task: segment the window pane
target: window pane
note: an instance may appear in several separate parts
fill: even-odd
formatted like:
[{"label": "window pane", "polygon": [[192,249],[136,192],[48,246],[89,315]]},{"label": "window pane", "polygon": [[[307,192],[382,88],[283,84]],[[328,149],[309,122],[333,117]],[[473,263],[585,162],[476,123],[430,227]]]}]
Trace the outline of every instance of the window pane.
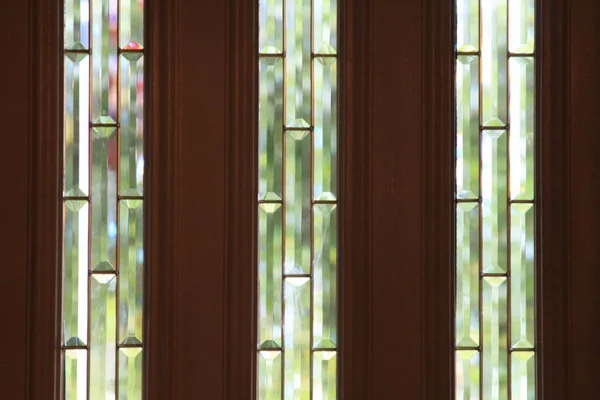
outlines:
[{"label": "window pane", "polygon": [[63,201],[63,252],[62,334],[64,390],[65,399],[141,399],[143,366],[144,286],[143,210],[144,148],[144,70],[143,66],[144,0],[65,0],[64,64]]}]

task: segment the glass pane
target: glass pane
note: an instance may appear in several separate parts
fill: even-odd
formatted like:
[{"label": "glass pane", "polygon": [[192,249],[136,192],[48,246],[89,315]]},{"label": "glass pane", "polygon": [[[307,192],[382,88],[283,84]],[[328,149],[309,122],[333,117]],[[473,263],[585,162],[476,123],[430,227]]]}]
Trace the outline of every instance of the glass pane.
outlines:
[{"label": "glass pane", "polygon": [[507,125],[507,80],[508,76],[507,69],[507,0],[482,0],[481,5],[481,14],[482,18],[481,31],[482,36],[481,57],[482,101],[483,107],[482,124],[487,127],[499,127]]},{"label": "glass pane", "polygon": [[337,186],[337,67],[336,58],[330,57],[317,57],[314,63],[314,105],[315,109],[314,120],[314,157],[314,199],[319,200],[335,200],[338,191]]},{"label": "glass pane", "polygon": [[85,49],[89,48],[89,0],[65,0],[64,27],[64,44],[66,49]]},{"label": "glass pane", "polygon": [[120,111],[120,194],[126,196],[139,196],[143,195],[144,163],[143,121],[144,115],[144,59],[141,52],[129,52],[121,54],[121,67],[120,84],[121,88]]},{"label": "glass pane", "polygon": [[311,136],[309,131],[288,131],[285,136],[286,142],[285,158],[286,178],[285,201],[285,274],[310,274],[311,270],[311,153]]},{"label": "glass pane", "polygon": [[478,400],[480,397],[480,355],[478,351],[474,350],[460,350],[456,352],[456,400]]},{"label": "glass pane", "polygon": [[282,400],[282,353],[279,351],[261,351],[258,355],[258,393],[257,400]]},{"label": "glass pane", "polygon": [[120,205],[120,236],[119,295],[119,342],[126,345],[137,345],[141,344],[143,332],[143,285],[144,281],[143,268],[144,257],[143,244],[143,200],[121,200]]},{"label": "glass pane", "polygon": [[258,344],[260,349],[280,349],[282,345],[282,238],[282,209],[281,204],[260,204],[258,214],[259,223],[258,246],[259,274],[259,333]]},{"label": "glass pane", "polygon": [[[314,35],[314,49],[317,54],[335,54],[337,47],[337,0],[313,0],[313,10],[314,15],[313,19]],[[315,88],[317,94],[319,90]]]},{"label": "glass pane", "polygon": [[117,119],[117,83],[118,65],[117,42],[117,6],[118,0],[93,0],[92,5],[92,109],[92,122],[102,124],[115,123]]},{"label": "glass pane", "polygon": [[510,191],[512,200],[533,200],[534,194],[534,179],[535,175],[534,156],[534,131],[535,99],[535,67],[533,58],[527,57],[512,57],[510,61],[510,71],[511,77],[510,88]]},{"label": "glass pane", "polygon": [[92,233],[91,242],[92,250],[91,259],[92,271],[110,271],[115,270],[116,262],[117,223],[116,219],[117,209],[117,196],[116,192],[117,178],[117,132],[115,127],[93,127],[92,156],[92,220],[91,229]]},{"label": "glass pane", "polygon": [[93,274],[90,279],[91,283],[90,288],[91,292],[90,317],[90,380],[89,391],[90,399],[115,399],[116,339],[116,314],[117,310],[116,303],[116,287],[117,279],[114,274]]},{"label": "glass pane", "polygon": [[535,267],[534,260],[535,210],[533,204],[512,204],[511,209],[511,337],[512,348],[533,348],[535,336],[534,330],[535,326],[534,316],[535,312]]},{"label": "glass pane", "polygon": [[285,283],[285,316],[284,333],[285,353],[284,372],[286,376],[284,394],[285,399],[310,400],[311,388],[311,371],[310,324],[310,293],[311,287],[310,278],[286,278]]},{"label": "glass pane", "polygon": [[143,355],[142,348],[138,347],[119,348],[119,398],[123,400],[131,400],[142,399],[142,375]]},{"label": "glass pane", "polygon": [[511,390],[513,399],[526,400],[536,400],[535,389],[535,356],[533,351],[516,351],[511,354]]},{"label": "glass pane", "polygon": [[259,53],[264,54],[283,54],[283,15],[284,9],[283,1],[279,0],[259,0]]},{"label": "glass pane", "polygon": [[261,59],[259,66],[259,165],[259,200],[265,200],[269,201],[282,199],[283,169],[283,63],[282,58],[276,57],[267,57]]},{"label": "glass pane", "polygon": [[86,399],[87,393],[87,350],[83,349],[72,349],[65,351],[64,362],[64,396],[65,400],[71,400]]},{"label": "glass pane", "polygon": [[337,212],[335,204],[317,204],[314,208],[314,286],[313,301],[314,305],[313,316],[313,346],[317,349],[335,349],[337,340],[337,235]]},{"label": "glass pane", "polygon": [[508,218],[507,209],[508,205],[507,180],[507,135],[505,130],[488,130],[482,132],[482,189],[482,217],[483,273],[505,273],[507,269],[507,234]]},{"label": "glass pane", "polygon": [[85,346],[87,342],[88,288],[88,218],[89,209],[87,201],[81,200],[67,200],[64,205],[63,258],[63,288],[64,292],[63,301],[64,341],[67,346]]},{"label": "glass pane", "polygon": [[67,53],[64,66],[65,80],[64,107],[64,195],[72,197],[83,197],[88,195],[89,191],[89,56],[84,53]]},{"label": "glass pane", "polygon": [[318,351],[313,353],[313,400],[335,400],[337,397],[337,388],[336,375],[337,359],[335,351]]},{"label": "glass pane", "polygon": [[456,183],[457,199],[477,199],[479,195],[479,121],[479,58],[472,56],[458,56],[456,79],[457,126],[456,171]]},{"label": "glass pane", "polygon": [[119,28],[120,32],[120,47],[126,49],[138,49],[142,48],[144,41],[144,0],[119,0],[120,2]]},{"label": "glass pane", "polygon": [[462,347],[477,347],[479,343],[479,274],[479,208],[477,203],[459,203],[457,207],[456,222],[457,236],[456,261],[457,265],[456,278],[456,345]]},{"label": "glass pane", "polygon": [[286,6],[285,15],[286,27],[286,70],[285,74],[286,84],[286,127],[305,128],[310,127],[311,117],[311,6],[311,0],[285,0]]},{"label": "glass pane", "polygon": [[504,400],[508,398],[508,378],[507,374],[508,352],[508,345],[507,290],[507,277],[485,277],[483,281],[483,392],[483,399],[498,400]]},{"label": "glass pane", "polygon": [[509,33],[510,51],[514,53],[533,53],[534,49],[535,31],[535,0],[509,0],[509,21],[510,31]]},{"label": "glass pane", "polygon": [[479,0],[457,0],[456,6],[457,16],[457,50],[460,52],[477,52],[479,48]]}]

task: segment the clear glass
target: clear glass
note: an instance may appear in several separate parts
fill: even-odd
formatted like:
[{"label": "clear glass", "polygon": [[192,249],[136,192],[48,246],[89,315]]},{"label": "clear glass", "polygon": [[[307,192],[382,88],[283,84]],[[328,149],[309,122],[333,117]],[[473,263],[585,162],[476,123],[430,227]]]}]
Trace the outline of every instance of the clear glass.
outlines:
[{"label": "clear glass", "polygon": [[480,0],[457,0],[456,4],[457,20],[457,48],[458,52],[468,52],[470,53],[478,51],[479,47],[479,4]]},{"label": "clear glass", "polygon": [[483,388],[483,398],[493,400],[504,400],[508,398],[508,325],[507,288],[508,282],[506,277],[485,277],[483,281],[483,302],[482,306],[483,320],[483,374],[482,378]]},{"label": "clear glass", "polygon": [[259,0],[259,53],[264,54],[283,54],[283,21],[284,5],[282,0]]},{"label": "clear glass", "polygon": [[509,45],[511,53],[531,54],[534,52],[535,30],[535,0],[509,0],[509,25],[510,29],[509,36]]},{"label": "clear glass", "polygon": [[284,373],[287,378],[284,385],[284,398],[291,400],[310,400],[311,390],[311,371],[310,320],[311,316],[310,303],[311,285],[309,277],[301,278],[286,278],[284,284],[285,308],[284,339],[285,346],[284,361]]},{"label": "clear glass", "polygon": [[311,72],[311,0],[285,0],[285,35],[286,69],[285,73],[286,87],[286,126],[296,128],[309,128],[311,124],[311,93],[312,89]]},{"label": "clear glass", "polygon": [[[313,40],[315,53],[320,54],[336,54],[337,44],[337,0],[313,0]],[[319,90],[315,88],[317,94]]]},{"label": "clear glass", "polygon": [[81,50],[89,48],[89,35],[90,31],[89,10],[89,0],[65,0],[64,17],[64,43],[65,49],[77,49]]},{"label": "clear glass", "polygon": [[337,375],[336,377],[337,362],[336,351],[315,351],[313,358],[313,400],[333,400],[337,399]]},{"label": "clear glass", "polygon": [[476,350],[460,350],[456,352],[456,400],[480,400],[480,353]]},{"label": "clear glass", "polygon": [[119,349],[119,398],[122,400],[142,400],[142,382],[143,360],[143,352],[141,347],[126,347]]},{"label": "clear glass", "polygon": [[282,400],[282,360],[283,356],[281,351],[260,351],[258,354],[258,378],[257,399],[264,400]]},{"label": "clear glass", "polygon": [[65,351],[64,360],[64,387],[65,399],[87,399],[87,351],[84,349],[71,349]]},{"label": "clear glass", "polygon": [[120,40],[119,41],[121,49],[141,49],[144,44],[144,0],[119,0],[120,4],[119,27]]},{"label": "clear glass", "polygon": [[535,385],[535,353],[532,351],[516,351],[511,353],[511,394],[513,399],[526,400],[536,400]]}]

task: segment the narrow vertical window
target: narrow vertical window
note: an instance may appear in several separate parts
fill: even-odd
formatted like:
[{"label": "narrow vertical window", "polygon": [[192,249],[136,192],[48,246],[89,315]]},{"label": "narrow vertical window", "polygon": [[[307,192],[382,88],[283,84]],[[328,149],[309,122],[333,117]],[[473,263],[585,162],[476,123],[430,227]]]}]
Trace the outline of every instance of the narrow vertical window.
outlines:
[{"label": "narrow vertical window", "polygon": [[535,88],[534,44],[535,28],[535,0],[457,0],[456,127],[456,399],[535,399],[535,266],[534,262],[535,224],[534,188]]},{"label": "narrow vertical window", "polygon": [[337,201],[338,197],[337,166],[337,0],[259,0],[259,35],[258,246],[258,288],[257,399],[336,399],[337,375]]},{"label": "narrow vertical window", "polygon": [[62,343],[63,355],[62,386],[65,399],[140,399],[142,395],[144,251],[143,246],[143,188],[144,158],[143,154],[144,82],[144,0],[64,0],[64,113],[63,152],[64,167],[63,196],[63,228]]}]

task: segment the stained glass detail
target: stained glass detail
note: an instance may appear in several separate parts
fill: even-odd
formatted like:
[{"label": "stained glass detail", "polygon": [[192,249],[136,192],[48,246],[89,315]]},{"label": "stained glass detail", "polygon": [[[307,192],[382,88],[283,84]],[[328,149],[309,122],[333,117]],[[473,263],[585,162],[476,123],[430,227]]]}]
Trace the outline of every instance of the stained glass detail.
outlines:
[{"label": "stained glass detail", "polygon": [[284,386],[284,398],[309,400],[311,392],[311,360],[310,303],[310,296],[311,290],[310,277],[302,278],[286,278],[284,285],[285,312],[284,331],[284,375],[293,379],[286,379]]},{"label": "stained glass detail", "polygon": [[535,255],[536,234],[535,229],[535,100],[536,71],[534,51],[536,0],[457,0],[456,5],[456,250],[455,322],[456,350],[455,391],[457,399],[482,399],[503,400],[536,398],[535,331],[536,264]]},{"label": "stained glass detail", "polygon": [[62,262],[63,266],[62,305],[63,390],[65,399],[142,399],[144,320],[144,202],[144,0],[64,0],[64,55],[63,200]]},{"label": "stained glass detail", "polygon": [[335,351],[319,351],[314,352],[313,361],[313,399],[337,399],[337,359]]},{"label": "stained glass detail", "polygon": [[264,400],[282,400],[282,361],[283,357],[281,351],[260,351],[258,355],[258,378],[257,399]]}]

